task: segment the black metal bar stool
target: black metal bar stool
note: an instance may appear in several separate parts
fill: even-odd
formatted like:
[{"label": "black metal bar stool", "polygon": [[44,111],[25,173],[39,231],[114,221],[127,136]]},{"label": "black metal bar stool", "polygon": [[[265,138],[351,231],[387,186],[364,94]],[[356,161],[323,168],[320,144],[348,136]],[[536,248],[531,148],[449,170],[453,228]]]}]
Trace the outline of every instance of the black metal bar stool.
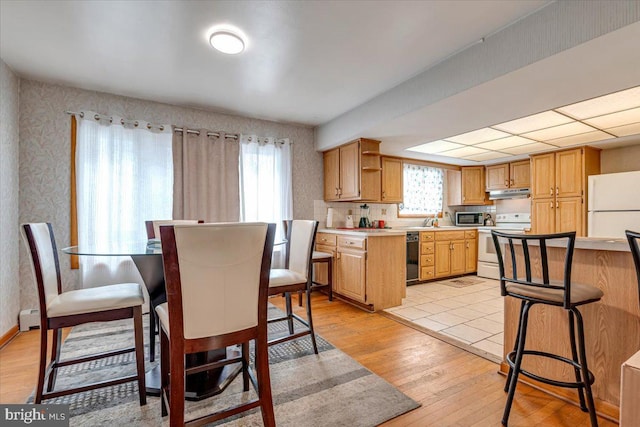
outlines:
[{"label": "black metal bar stool", "polygon": [[[597,417],[591,387],[595,379],[593,375],[588,369],[586,356],[583,321],[579,306],[598,301],[602,298],[603,292],[594,286],[570,282],[573,253],[575,244],[575,232],[541,235],[517,235],[499,232],[494,230],[492,234],[499,262],[501,295],[521,299],[521,305],[518,330],[513,350],[507,355],[506,360],[510,367],[505,386],[508,395],[502,420],[503,425],[507,425],[519,374],[550,385],[569,388],[577,388],[580,402],[580,409],[589,413],[592,426],[597,426]],[[534,304],[545,304],[561,307],[567,311],[569,319],[569,329],[572,359],[546,352],[525,349],[529,311]],[[569,364],[574,368],[576,382],[571,382],[555,380],[521,369],[523,356],[537,356],[549,358]],[[546,246],[548,241],[559,241],[566,244],[563,281],[553,281],[549,279],[549,265]],[[542,278],[533,279],[530,252],[530,243],[534,246],[539,246],[541,267],[534,270],[542,272]],[[506,239],[509,249],[505,255],[510,256],[512,267],[512,277],[506,277],[500,239]],[[525,279],[518,278],[518,265],[516,261],[516,247],[521,247],[524,262]],[[576,342],[576,324],[578,338]]]},{"label": "black metal bar stool", "polygon": [[[333,300],[332,288],[333,286],[332,280],[333,270],[333,256],[331,253],[316,251],[314,251],[312,257],[312,266],[323,263],[327,264],[327,270],[328,270],[326,283],[322,283],[317,281],[312,280],[311,285],[311,291],[318,290],[328,287],[328,295],[329,301]],[[298,305],[302,307],[302,292],[298,292]]]}]

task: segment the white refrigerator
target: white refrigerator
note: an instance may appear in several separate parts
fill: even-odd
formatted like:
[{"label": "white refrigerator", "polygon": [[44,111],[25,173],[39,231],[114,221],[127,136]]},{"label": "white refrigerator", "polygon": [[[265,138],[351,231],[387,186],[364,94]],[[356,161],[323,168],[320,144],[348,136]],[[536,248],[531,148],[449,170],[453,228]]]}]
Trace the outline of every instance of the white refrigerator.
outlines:
[{"label": "white refrigerator", "polygon": [[625,238],[624,230],[640,231],[640,171],[617,173],[588,176],[588,237]]}]

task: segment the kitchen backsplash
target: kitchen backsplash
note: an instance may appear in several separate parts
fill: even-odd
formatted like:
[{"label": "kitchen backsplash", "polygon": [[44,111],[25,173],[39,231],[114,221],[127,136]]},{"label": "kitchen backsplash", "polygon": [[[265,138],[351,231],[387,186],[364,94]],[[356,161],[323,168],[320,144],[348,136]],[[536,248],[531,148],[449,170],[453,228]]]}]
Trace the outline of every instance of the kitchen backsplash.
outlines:
[{"label": "kitchen backsplash", "polygon": [[[494,220],[497,214],[510,213],[530,212],[531,206],[529,197],[524,199],[497,200],[494,205],[480,206],[452,206],[445,210],[444,217],[439,221],[441,225],[453,225],[453,219],[456,211],[461,212],[482,212],[491,214]],[[320,227],[325,227],[326,223],[328,208],[333,208],[333,228],[345,227],[346,220],[346,216],[351,212],[355,226],[357,226],[361,213],[360,206],[365,202],[358,202],[350,203],[344,202],[334,203],[328,203],[322,200],[314,200],[314,220],[320,221]],[[424,218],[398,218],[398,209],[396,204],[376,204],[367,204],[369,207],[369,218],[371,221],[378,220],[384,220],[388,226],[392,227],[397,226],[417,226],[422,225]]]}]

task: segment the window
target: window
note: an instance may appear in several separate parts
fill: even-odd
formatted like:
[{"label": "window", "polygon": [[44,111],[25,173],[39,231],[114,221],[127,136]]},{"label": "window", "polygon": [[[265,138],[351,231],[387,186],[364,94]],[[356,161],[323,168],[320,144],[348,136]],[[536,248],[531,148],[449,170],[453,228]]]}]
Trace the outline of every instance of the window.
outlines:
[{"label": "window", "polygon": [[404,202],[399,207],[399,216],[424,216],[437,214],[443,210],[444,173],[443,169],[408,163],[404,163],[403,174]]},{"label": "window", "polygon": [[[83,247],[107,250],[127,242],[145,240],[145,220],[171,218],[173,205],[173,162],[170,129],[163,132],[147,130],[147,126],[123,125],[116,119],[110,125],[109,118],[86,113],[84,118],[79,120],[77,124],[75,161],[78,244]],[[82,282],[84,287],[132,280],[138,274],[129,257],[81,257]]]}]

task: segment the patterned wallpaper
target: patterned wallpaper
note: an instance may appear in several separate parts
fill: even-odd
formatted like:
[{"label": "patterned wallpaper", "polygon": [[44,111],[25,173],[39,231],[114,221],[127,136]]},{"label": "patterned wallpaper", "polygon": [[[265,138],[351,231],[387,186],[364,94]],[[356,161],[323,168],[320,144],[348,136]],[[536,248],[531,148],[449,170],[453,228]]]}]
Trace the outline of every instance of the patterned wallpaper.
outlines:
[{"label": "patterned wallpaper", "polygon": [[18,278],[19,264],[17,245],[20,244],[18,226],[19,185],[18,180],[18,151],[19,79],[4,62],[0,60],[0,124],[0,269],[0,336],[4,334],[17,323],[17,319],[20,306],[20,291]]},{"label": "patterned wallpaper", "polygon": [[[59,247],[67,246],[69,241],[69,206],[70,190],[69,186],[70,118],[64,111],[92,110],[102,114],[112,114],[131,119],[140,119],[156,123],[173,124],[190,128],[201,128],[290,139],[293,143],[293,201],[295,218],[313,218],[313,200],[322,198],[322,154],[314,151],[313,128],[229,115],[108,94],[27,80],[21,80],[20,92],[20,222],[45,221],[52,222]],[[25,250],[21,247],[20,258],[21,308],[36,307],[37,299]],[[68,257],[60,256],[63,283],[67,289],[77,286],[77,272],[70,270]]]}]

